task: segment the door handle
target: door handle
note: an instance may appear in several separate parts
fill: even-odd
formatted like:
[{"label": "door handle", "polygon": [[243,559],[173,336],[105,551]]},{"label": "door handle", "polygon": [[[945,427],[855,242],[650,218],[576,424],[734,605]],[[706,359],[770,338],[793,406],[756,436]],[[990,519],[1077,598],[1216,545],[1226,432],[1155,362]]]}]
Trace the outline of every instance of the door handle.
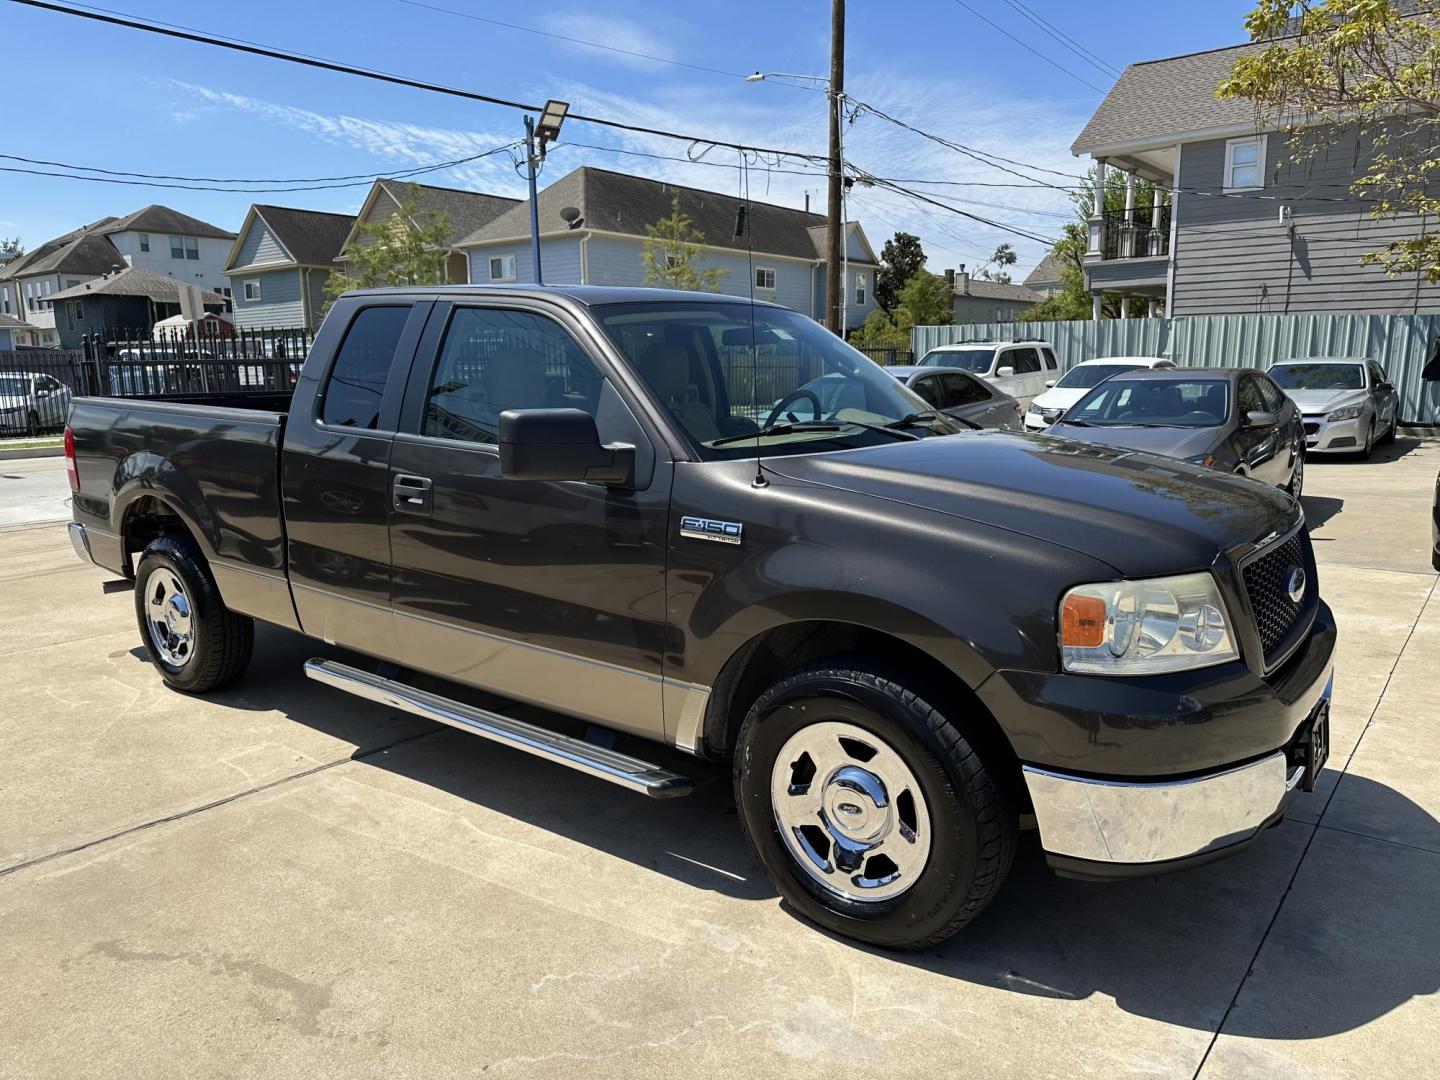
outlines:
[{"label": "door handle", "polygon": [[392,488],[393,508],[398,512],[430,516],[432,510],[432,481],[427,478],[412,475],[400,474],[395,477]]}]

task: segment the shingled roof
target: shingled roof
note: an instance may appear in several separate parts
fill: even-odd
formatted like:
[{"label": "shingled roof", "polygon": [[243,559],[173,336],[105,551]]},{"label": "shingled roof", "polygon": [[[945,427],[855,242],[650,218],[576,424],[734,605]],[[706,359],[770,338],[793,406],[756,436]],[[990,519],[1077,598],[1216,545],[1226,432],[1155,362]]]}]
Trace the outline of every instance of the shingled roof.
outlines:
[{"label": "shingled roof", "polygon": [[1053,250],[1048,252],[1038,265],[1024,278],[1024,284],[1032,289],[1055,285],[1062,283],[1063,264],[1059,256]]},{"label": "shingled roof", "polygon": [[[519,200],[480,192],[418,184],[405,180],[380,179],[375,182],[355,223],[365,219],[377,197],[382,192],[396,204],[403,203],[413,187],[416,198],[417,209],[443,212],[449,230],[445,244],[450,248],[460,246],[470,234],[521,204]],[[345,238],[346,243],[357,234],[353,226]]]},{"label": "shingled roof", "polygon": [[[250,211],[265,224],[297,265],[316,267],[332,267],[344,244],[354,224],[354,217],[350,215],[260,204],[254,204]],[[231,261],[239,253],[232,249]],[[227,271],[235,269],[227,260]]]},{"label": "shingled roof", "polygon": [[[561,211],[572,207],[580,212],[574,227],[645,237],[646,227],[671,215],[673,198],[678,196],[681,209],[710,246],[745,251],[747,246],[746,236],[735,237],[737,212],[744,202],[737,197],[582,165],[539,193],[538,208],[540,235],[568,230],[572,225],[561,216]],[[825,216],[751,200],[748,222],[755,251],[814,261],[823,250]],[[461,247],[530,236],[529,205],[524,201],[461,240]]]},{"label": "shingled roof", "polygon": [[0,330],[10,330],[33,331],[37,328],[14,316],[6,314],[0,314]]},{"label": "shingled roof", "polygon": [[[179,303],[179,282],[176,278],[139,267],[129,267],[118,272],[45,297],[46,301],[55,302],[99,295],[118,296],[141,296],[158,303]],[[207,290],[201,290],[204,304],[222,304],[227,301],[220,294]]]},{"label": "shingled roof", "polygon": [[988,281],[972,277],[963,285],[957,277],[954,289],[955,296],[967,296],[985,299],[994,299],[1038,303],[1045,298],[1025,285]]},{"label": "shingled roof", "polygon": [[233,239],[235,234],[214,225],[159,204],[152,204],[123,217],[112,221],[101,230],[107,234],[129,231],[137,231],[221,239]]}]

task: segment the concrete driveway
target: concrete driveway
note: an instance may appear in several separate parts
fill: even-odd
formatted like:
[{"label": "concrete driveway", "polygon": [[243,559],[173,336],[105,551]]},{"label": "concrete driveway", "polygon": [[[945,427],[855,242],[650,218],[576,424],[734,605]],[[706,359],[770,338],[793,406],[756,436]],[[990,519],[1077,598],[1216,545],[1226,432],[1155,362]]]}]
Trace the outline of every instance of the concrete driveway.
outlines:
[{"label": "concrete driveway", "polygon": [[[1341,620],[1331,763],[1322,790],[1242,856],[1184,875],[1103,886],[1055,879],[1029,836],[1003,894],[979,921],[939,950],[910,956],[879,953],[818,932],[781,905],[741,841],[723,770],[659,751],[662,760],[698,775],[693,798],[659,803],[304,681],[300,661],[334,650],[263,627],[248,677],[210,700],[166,692],[140,654],[130,594],[101,594],[101,573],[78,564],[55,523],[0,529],[0,741],[5,763],[0,790],[0,1077],[45,1077],[767,1077],[1118,1077],[1434,1076],[1440,1026],[1440,598],[1428,559],[1428,510],[1440,444],[1404,441],[1367,463],[1313,459],[1306,482],[1323,589]],[[34,514],[65,496],[61,471]]]}]

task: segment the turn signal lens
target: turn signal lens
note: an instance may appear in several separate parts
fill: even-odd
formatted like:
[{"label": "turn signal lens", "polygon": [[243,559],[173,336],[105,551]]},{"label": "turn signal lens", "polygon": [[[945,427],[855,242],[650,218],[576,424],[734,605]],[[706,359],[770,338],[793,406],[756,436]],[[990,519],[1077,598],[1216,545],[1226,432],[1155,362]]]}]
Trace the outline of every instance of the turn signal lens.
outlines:
[{"label": "turn signal lens", "polygon": [[1094,648],[1100,646],[1104,640],[1107,606],[1101,597],[1072,593],[1065,597],[1062,608],[1061,629],[1061,642],[1063,646],[1079,648]]},{"label": "turn signal lens", "polygon": [[69,487],[72,492],[78,492],[80,488],[78,477],[73,431],[68,425],[64,431],[63,440],[64,456],[66,463],[66,470]]}]

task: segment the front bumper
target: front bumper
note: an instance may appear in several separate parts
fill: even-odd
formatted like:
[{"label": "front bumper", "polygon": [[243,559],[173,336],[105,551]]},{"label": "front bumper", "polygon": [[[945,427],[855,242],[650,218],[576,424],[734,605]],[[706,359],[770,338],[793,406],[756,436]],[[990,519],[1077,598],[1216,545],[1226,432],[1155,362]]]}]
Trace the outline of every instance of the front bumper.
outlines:
[{"label": "front bumper", "polygon": [[1307,452],[1345,452],[1363,449],[1369,417],[1363,414],[1357,418],[1334,422],[1327,421],[1323,415],[1303,416]]},{"label": "front bumper", "polygon": [[1047,419],[1042,415],[1036,415],[1027,410],[1024,415],[1023,422],[1025,430],[1033,432],[1045,431],[1064,415],[1065,409],[1054,410],[1053,418]]}]

